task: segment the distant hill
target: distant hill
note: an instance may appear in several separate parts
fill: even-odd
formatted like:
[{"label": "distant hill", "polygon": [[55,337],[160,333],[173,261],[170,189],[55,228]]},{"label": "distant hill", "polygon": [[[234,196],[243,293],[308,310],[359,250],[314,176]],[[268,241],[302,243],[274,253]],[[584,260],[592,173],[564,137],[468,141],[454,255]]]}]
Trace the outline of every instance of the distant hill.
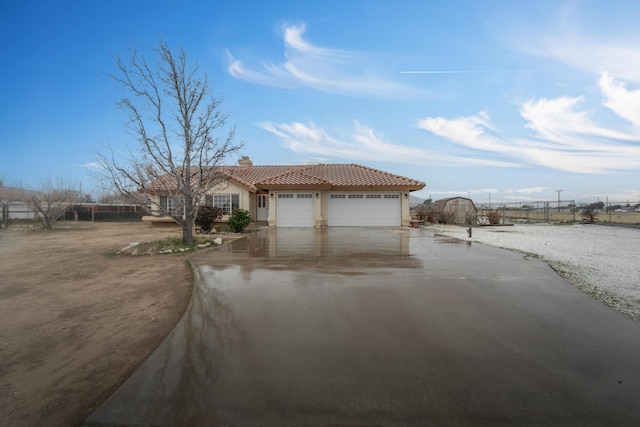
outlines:
[{"label": "distant hill", "polygon": [[0,180],[0,200],[7,201],[19,201],[24,199],[33,195],[40,194],[37,191],[27,190],[17,187],[4,186]]},{"label": "distant hill", "polygon": [[410,207],[419,206],[417,205],[422,205],[425,200],[415,196],[411,195],[410,196],[409,203]]}]

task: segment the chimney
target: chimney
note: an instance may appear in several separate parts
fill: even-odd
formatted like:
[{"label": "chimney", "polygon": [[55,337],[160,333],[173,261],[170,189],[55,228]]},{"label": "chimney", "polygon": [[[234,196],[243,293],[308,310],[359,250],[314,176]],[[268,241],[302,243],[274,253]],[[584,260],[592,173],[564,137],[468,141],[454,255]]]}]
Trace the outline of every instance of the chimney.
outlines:
[{"label": "chimney", "polygon": [[250,159],[249,156],[242,156],[240,160],[238,161],[238,165],[242,167],[248,167],[253,165],[253,163]]}]

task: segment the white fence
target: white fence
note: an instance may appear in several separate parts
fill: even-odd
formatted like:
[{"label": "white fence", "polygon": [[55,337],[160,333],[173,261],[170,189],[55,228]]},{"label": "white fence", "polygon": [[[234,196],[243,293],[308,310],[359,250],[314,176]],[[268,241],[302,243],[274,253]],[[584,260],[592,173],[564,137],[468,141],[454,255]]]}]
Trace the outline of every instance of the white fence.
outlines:
[{"label": "white fence", "polygon": [[16,202],[3,202],[1,206],[0,219],[2,222],[6,222],[8,220],[31,220],[36,219],[34,212],[30,209],[28,203],[15,201]]}]

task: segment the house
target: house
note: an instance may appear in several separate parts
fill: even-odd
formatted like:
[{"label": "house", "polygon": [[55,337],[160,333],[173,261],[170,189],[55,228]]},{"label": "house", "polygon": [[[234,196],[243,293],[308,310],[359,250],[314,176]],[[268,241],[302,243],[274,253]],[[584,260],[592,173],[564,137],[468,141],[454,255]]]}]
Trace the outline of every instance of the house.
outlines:
[{"label": "house", "polygon": [[[227,215],[237,208],[249,211],[254,221],[265,222],[274,227],[392,226],[408,226],[410,222],[409,193],[424,188],[426,183],[356,164],[333,164],[256,166],[247,156],[243,156],[236,166],[223,166],[216,168],[216,173],[223,177],[223,181],[206,194],[204,204],[222,208]],[[158,192],[159,202],[165,210],[171,210],[171,197]]]},{"label": "house", "polygon": [[439,222],[449,224],[477,224],[477,210],[472,200],[468,198],[460,197],[453,197],[437,200],[433,204],[433,209],[436,213]]}]

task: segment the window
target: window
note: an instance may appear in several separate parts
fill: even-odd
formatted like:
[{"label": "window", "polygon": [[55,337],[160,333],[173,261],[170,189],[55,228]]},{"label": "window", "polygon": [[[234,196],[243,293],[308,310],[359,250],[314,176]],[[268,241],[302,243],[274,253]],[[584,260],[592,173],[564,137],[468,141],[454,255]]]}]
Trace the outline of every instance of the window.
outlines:
[{"label": "window", "polygon": [[367,194],[366,197],[368,199],[380,199],[382,198],[380,194]]},{"label": "window", "polygon": [[346,198],[345,194],[332,194],[331,193],[330,198],[335,199],[344,199]]},{"label": "window", "polygon": [[308,194],[304,193],[306,194],[298,194],[295,196],[299,199],[304,198],[306,199],[307,198],[312,198],[313,196],[312,194]]},{"label": "window", "polygon": [[171,216],[175,216],[178,215],[178,209],[183,210],[183,201],[181,197],[175,196],[160,196],[160,207],[163,214],[167,214]]},{"label": "window", "polygon": [[232,211],[239,208],[239,194],[215,194],[213,195],[207,195],[205,199],[206,204],[215,207],[222,209],[225,215],[230,215]]},{"label": "window", "polygon": [[348,197],[350,199],[361,199],[365,197],[361,194],[349,194]]},{"label": "window", "polygon": [[292,198],[294,198],[294,195],[289,193],[279,193],[278,196],[279,199]]},{"label": "window", "polygon": [[398,199],[400,197],[399,194],[385,194],[384,197],[386,199]]}]

